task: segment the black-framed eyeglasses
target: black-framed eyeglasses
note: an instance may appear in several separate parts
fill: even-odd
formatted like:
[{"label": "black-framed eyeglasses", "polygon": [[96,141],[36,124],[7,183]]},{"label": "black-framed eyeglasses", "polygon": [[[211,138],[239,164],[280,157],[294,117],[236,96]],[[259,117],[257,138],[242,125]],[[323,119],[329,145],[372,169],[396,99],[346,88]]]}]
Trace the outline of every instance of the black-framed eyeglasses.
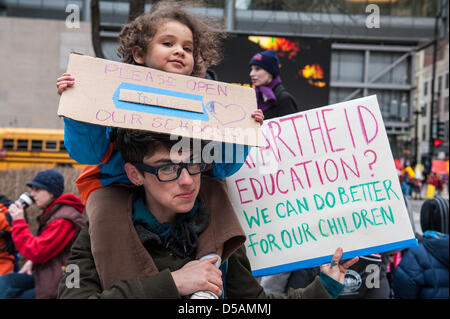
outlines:
[{"label": "black-framed eyeglasses", "polygon": [[192,175],[200,174],[202,172],[206,169],[207,165],[206,163],[170,163],[157,166],[152,166],[142,163],[133,162],[135,163],[131,163],[139,170],[153,174],[157,177],[160,182],[167,182],[175,180],[179,178],[183,169],[186,168],[189,174]]}]

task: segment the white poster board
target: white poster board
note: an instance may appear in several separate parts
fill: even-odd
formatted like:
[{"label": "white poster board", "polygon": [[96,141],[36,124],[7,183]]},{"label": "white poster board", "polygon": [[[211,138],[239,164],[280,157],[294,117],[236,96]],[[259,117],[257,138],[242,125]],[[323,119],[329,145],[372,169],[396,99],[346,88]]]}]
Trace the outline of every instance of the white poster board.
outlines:
[{"label": "white poster board", "polygon": [[265,121],[262,129],[266,142],[265,147],[252,149],[240,171],[227,179],[227,185],[233,205],[247,237],[245,245],[255,277],[317,266],[329,263],[336,248],[340,246],[344,251],[343,259],[409,247],[417,245],[408,215],[376,96],[362,98]]}]

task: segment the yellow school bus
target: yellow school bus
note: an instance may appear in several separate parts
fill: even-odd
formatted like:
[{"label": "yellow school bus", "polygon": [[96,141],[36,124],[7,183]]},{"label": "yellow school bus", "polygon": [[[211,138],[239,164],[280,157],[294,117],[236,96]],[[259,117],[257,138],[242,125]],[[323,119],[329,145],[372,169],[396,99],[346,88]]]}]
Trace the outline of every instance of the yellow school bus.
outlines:
[{"label": "yellow school bus", "polygon": [[36,166],[36,165],[49,167],[60,166],[67,166],[82,167],[82,165],[71,159],[64,145],[64,130],[60,129],[11,128],[0,128],[0,170],[5,170],[17,168],[22,168],[28,166]]}]

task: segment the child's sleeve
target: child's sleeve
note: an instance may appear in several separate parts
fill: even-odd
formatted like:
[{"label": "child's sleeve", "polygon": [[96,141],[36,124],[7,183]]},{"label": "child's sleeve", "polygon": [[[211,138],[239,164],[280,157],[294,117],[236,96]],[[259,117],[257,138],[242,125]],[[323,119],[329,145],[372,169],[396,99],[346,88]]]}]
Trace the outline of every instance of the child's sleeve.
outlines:
[{"label": "child's sleeve", "polygon": [[[65,125],[64,132],[64,142],[70,156],[80,164],[95,165],[104,164],[102,161],[109,150],[110,144],[110,134],[114,128],[81,122],[66,118],[64,118]],[[221,160],[213,162],[210,174],[215,178],[220,179],[228,177],[232,175],[240,169],[244,162],[250,150],[250,146],[225,143],[222,144]]]},{"label": "child's sleeve", "polygon": [[212,166],[210,173],[214,178],[220,179],[228,177],[232,175],[238,171],[244,163],[248,155],[250,150],[250,146],[246,145],[240,145],[224,143],[223,142],[222,147],[221,161],[213,161]]},{"label": "child's sleeve", "polygon": [[110,139],[110,134],[113,128],[98,125],[81,122],[66,118],[64,118],[65,127],[64,128],[64,144],[71,158],[77,161],[78,163],[91,165],[96,164],[102,164],[102,160],[109,149]]}]

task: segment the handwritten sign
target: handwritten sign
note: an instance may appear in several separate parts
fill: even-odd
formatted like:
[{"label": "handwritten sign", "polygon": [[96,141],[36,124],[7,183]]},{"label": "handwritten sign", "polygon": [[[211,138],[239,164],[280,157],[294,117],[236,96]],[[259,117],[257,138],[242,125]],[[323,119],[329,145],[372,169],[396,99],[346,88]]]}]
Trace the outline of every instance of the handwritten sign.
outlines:
[{"label": "handwritten sign", "polygon": [[226,180],[232,202],[247,236],[246,249],[255,277],[317,266],[329,262],[336,248],[340,245],[344,250],[344,259],[396,249],[414,246],[416,242],[404,202],[388,140],[376,97],[376,95],[265,121],[262,130],[267,145],[258,149],[253,148],[241,170]]},{"label": "handwritten sign", "polygon": [[445,161],[436,160],[432,161],[432,172],[436,173],[441,174],[449,173],[449,161]]},{"label": "handwritten sign", "polygon": [[263,142],[260,126],[250,115],[257,107],[254,89],[211,80],[165,72],[141,66],[127,64],[71,53],[67,70],[75,79],[75,85],[63,93],[60,100],[58,115],[80,121],[99,125],[144,130],[214,141],[245,145],[260,146]]},{"label": "handwritten sign", "polygon": [[144,92],[129,90],[120,90],[119,96],[119,100],[129,102],[148,105],[153,105],[176,109],[185,110],[193,112],[203,113],[203,106],[201,101],[197,100],[193,100],[176,97],[161,96],[161,95]]}]

